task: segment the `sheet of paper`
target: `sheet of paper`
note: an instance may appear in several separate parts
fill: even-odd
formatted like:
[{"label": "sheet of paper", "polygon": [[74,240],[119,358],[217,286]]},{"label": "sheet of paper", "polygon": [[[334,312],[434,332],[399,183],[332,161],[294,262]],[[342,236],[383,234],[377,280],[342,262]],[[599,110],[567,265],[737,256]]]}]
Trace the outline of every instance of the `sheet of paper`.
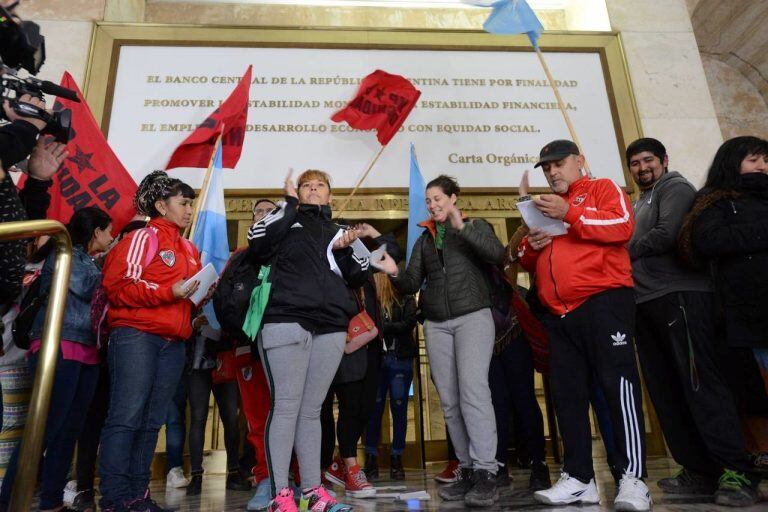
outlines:
[{"label": "sheet of paper", "polygon": [[386,251],[386,244],[383,244],[370,253],[370,260],[371,264],[380,262],[383,258]]},{"label": "sheet of paper", "polygon": [[188,287],[195,281],[199,281],[200,284],[196,292],[189,297],[190,300],[196,304],[199,304],[206,296],[211,286],[216,283],[219,276],[211,263],[209,263],[196,274],[184,283],[184,287]]},{"label": "sheet of paper", "polygon": [[360,239],[356,239],[350,246],[353,250],[354,254],[359,258],[371,258],[371,253]]},{"label": "sheet of paper", "polygon": [[517,207],[526,224],[530,228],[538,228],[552,236],[566,235],[567,231],[565,224],[562,220],[550,218],[543,215],[541,211],[536,206],[533,200],[517,202]]},{"label": "sheet of paper", "polygon": [[344,231],[343,229],[339,229],[339,230],[334,236],[327,248],[327,258],[329,263],[330,269],[340,277],[342,277],[341,271],[337,264],[333,255],[333,246],[336,240],[337,240],[343,235]]}]

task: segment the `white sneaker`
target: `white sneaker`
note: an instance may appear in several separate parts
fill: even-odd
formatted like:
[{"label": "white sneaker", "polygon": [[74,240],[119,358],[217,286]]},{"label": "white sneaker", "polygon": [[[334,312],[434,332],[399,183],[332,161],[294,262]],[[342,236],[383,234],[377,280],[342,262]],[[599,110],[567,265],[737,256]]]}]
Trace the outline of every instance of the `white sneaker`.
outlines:
[{"label": "white sneaker", "polygon": [[77,480],[71,480],[67,482],[67,483],[63,491],[63,503],[68,506],[72,504],[77,494]]},{"label": "white sneaker", "polygon": [[562,472],[559,480],[550,489],[534,492],[534,499],[539,502],[550,505],[565,505],[573,503],[596,504],[600,502],[598,491],[594,479],[591,479],[588,484],[583,483],[577,479],[569,476],[568,473]]},{"label": "white sneaker", "polygon": [[648,511],[651,509],[652,499],[647,485],[641,480],[627,474],[624,474],[619,484],[618,492],[614,501],[614,506],[616,511]]},{"label": "white sneaker", "polygon": [[174,467],[168,472],[166,482],[166,488],[183,488],[189,485],[190,480],[184,476],[182,467]]}]

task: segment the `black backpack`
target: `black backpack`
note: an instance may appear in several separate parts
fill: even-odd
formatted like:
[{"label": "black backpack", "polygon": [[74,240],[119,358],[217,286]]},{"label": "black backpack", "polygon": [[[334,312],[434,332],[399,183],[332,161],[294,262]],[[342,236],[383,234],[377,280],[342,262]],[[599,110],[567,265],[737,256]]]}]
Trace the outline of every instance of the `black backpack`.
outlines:
[{"label": "black backpack", "polygon": [[48,298],[48,292],[40,293],[42,277],[38,276],[29,286],[23,294],[21,302],[19,306],[20,310],[13,323],[12,332],[13,340],[16,346],[21,349],[26,350],[30,349],[30,341],[29,334],[35,319],[42,305],[46,303]]},{"label": "black backpack", "polygon": [[236,338],[241,345],[250,341],[242,330],[242,326],[249,308],[252,291],[261,282],[258,278],[260,267],[254,260],[248,249],[244,249],[234,255],[222,275],[213,296],[214,311],[223,331]]}]

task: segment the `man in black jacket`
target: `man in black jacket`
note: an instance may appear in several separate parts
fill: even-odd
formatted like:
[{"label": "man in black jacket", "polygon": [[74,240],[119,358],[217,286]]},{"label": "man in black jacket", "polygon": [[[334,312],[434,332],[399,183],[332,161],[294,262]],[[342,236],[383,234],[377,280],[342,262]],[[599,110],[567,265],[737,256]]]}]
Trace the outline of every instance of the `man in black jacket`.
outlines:
[{"label": "man in black jacket", "polygon": [[695,197],[695,188],[679,173],[669,171],[666,150],[659,140],[644,138],[633,142],[626,150],[627,163],[633,178],[642,192],[634,206],[636,228],[629,245],[637,303],[636,345],[647,388],[656,410],[671,454],[683,468],[675,477],[662,479],[657,483],[665,492],[683,494],[711,494],[716,488],[720,499],[749,506],[756,498],[752,486],[744,482],[750,468],[734,401],[720,373],[715,353],[714,303],[711,282],[705,274],[687,270],[680,266],[676,256],[677,236]]}]

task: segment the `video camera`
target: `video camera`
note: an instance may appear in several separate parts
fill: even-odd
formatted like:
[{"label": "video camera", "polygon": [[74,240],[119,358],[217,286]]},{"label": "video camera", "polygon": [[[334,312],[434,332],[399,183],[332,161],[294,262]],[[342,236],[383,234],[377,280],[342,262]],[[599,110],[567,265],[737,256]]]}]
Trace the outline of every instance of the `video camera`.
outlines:
[{"label": "video camera", "polygon": [[[41,133],[52,135],[59,142],[66,144],[71,137],[71,112],[68,108],[57,111],[52,114],[31,104],[19,102],[19,98],[23,95],[28,94],[42,99],[45,93],[80,102],[75,92],[48,81],[40,80],[32,76],[23,78],[18,76],[19,70],[23,68],[33,75],[37,73],[45,60],[45,38],[41,35],[39,26],[34,22],[17,20],[6,8],[0,7],[0,100],[6,100],[17,115],[39,119],[48,123]],[[0,118],[5,118],[5,111],[0,107]]]}]

